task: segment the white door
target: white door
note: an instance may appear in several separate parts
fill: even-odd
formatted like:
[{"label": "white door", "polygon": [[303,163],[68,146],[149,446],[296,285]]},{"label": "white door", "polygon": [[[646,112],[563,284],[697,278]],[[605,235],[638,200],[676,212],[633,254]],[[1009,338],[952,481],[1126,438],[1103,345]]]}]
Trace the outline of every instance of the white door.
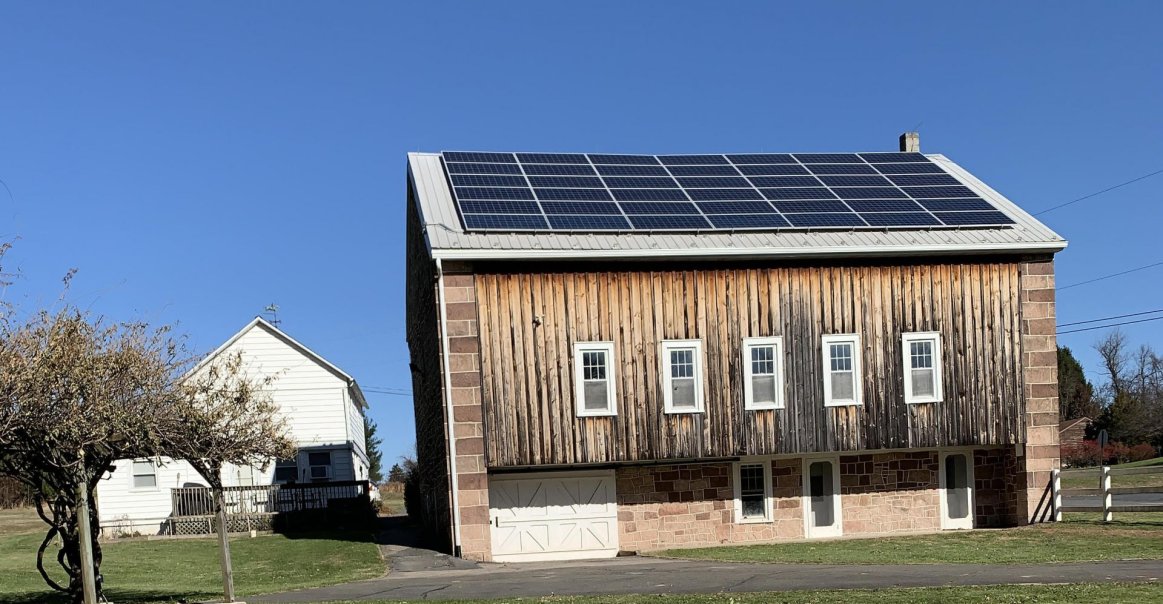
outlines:
[{"label": "white door", "polygon": [[972,529],[974,521],[973,470],[973,460],[971,451],[941,453],[940,458],[940,472],[939,479],[942,519],[942,529]]},{"label": "white door", "polygon": [[839,467],[837,456],[823,458],[805,458],[803,466],[803,506],[805,517],[805,535],[809,538],[840,536],[842,532],[842,524]]},{"label": "white door", "polygon": [[614,471],[594,472],[560,472],[504,476],[492,475],[489,479],[492,554],[495,561],[534,561],[613,557],[619,549]]}]

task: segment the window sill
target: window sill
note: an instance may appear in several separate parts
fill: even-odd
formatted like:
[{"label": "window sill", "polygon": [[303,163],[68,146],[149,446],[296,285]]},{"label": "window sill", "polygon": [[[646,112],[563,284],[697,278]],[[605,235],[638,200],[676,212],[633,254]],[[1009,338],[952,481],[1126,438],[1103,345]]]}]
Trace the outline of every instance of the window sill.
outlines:
[{"label": "window sill", "polygon": [[826,401],[824,404],[825,407],[862,407],[862,402],[858,401]]},{"label": "window sill", "polygon": [[743,518],[735,520],[735,524],[770,524],[774,523],[774,519],[765,517],[761,517],[759,518]]},{"label": "window sill", "polygon": [[612,417],[616,417],[618,413],[607,411],[590,411],[592,412],[577,413],[576,418],[589,418]]},{"label": "window sill", "polygon": [[745,411],[759,411],[782,410],[786,409],[784,405],[765,405],[757,406],[753,405],[751,406],[745,406]]},{"label": "window sill", "polygon": [[663,412],[668,415],[681,415],[685,414],[688,415],[703,414],[705,410],[699,409],[692,409],[688,410],[684,409],[667,409]]},{"label": "window sill", "polygon": [[930,398],[928,399],[911,399],[913,400],[906,399],[905,403],[909,405],[940,403],[944,401],[939,398]]}]

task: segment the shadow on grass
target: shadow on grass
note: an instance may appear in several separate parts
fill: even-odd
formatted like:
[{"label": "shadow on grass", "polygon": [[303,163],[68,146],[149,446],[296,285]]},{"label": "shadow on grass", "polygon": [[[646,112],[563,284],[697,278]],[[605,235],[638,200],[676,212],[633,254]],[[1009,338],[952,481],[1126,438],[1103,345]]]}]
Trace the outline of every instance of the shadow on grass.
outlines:
[{"label": "shadow on grass", "polygon": [[[200,601],[222,596],[218,594],[203,592],[182,592],[135,590],[110,590],[105,593],[105,597],[111,602],[133,604]],[[54,592],[25,592],[12,594],[1,594],[0,599],[6,604],[65,604],[70,601],[67,596]]]}]

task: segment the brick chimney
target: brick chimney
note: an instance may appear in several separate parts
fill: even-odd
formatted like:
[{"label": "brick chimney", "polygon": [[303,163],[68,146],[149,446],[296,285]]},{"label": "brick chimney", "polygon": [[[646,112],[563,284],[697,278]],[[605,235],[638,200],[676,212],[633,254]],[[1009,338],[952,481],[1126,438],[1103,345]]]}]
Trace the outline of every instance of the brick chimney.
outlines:
[{"label": "brick chimney", "polygon": [[905,132],[899,136],[899,146],[900,152],[918,153],[921,151],[919,133],[917,132]]}]

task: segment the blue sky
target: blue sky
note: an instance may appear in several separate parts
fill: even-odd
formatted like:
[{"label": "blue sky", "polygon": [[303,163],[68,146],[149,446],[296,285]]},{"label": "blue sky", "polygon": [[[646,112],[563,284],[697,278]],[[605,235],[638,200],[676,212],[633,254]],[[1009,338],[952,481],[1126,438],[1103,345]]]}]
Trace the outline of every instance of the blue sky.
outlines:
[{"label": "blue sky", "polygon": [[[366,387],[410,389],[403,308],[405,152],[475,150],[658,152],[894,150],[898,133],[919,127],[924,151],[944,153],[1029,210],[1037,211],[1163,168],[1163,45],[1156,30],[1163,17],[1161,3],[731,3],[647,2],[121,3],[6,3],[0,7],[0,174],[13,196],[0,189],[0,236],[19,239],[4,264],[23,275],[4,295],[26,311],[55,302],[66,270],[78,268],[70,301],[112,318],[178,324],[196,349],[208,352],[272,302],[280,305],[284,329],[353,375]],[[1046,215],[1042,219],[1071,241],[1057,263],[1063,285],[1163,260],[1158,240],[1163,192],[1162,174]],[[1163,307],[1163,267],[1064,291],[1058,308],[1061,323]],[[389,460],[410,450],[414,441],[410,398],[370,393]],[[1063,336],[1091,372],[1097,367],[1090,347],[1102,331]],[[1162,321],[1126,327],[1133,342],[1163,346]]]}]

